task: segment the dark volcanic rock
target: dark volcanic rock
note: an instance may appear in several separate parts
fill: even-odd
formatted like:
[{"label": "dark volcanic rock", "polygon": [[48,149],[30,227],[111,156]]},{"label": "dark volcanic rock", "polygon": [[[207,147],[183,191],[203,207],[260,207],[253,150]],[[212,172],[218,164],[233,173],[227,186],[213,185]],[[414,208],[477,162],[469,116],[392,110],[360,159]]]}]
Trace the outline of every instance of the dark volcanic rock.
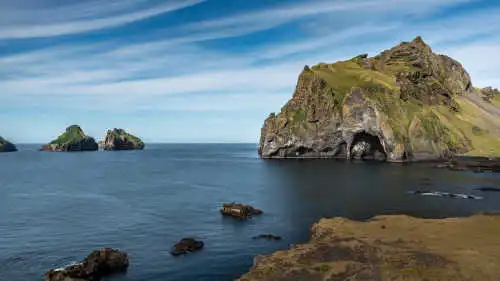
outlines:
[{"label": "dark volcanic rock", "polygon": [[201,241],[196,240],[192,238],[182,238],[181,241],[173,246],[170,252],[174,256],[186,254],[200,250],[204,247],[204,243]]},{"label": "dark volcanic rock", "polygon": [[73,125],[68,127],[65,132],[56,139],[46,145],[42,146],[41,150],[48,151],[60,151],[64,152],[79,151],[94,151],[98,150],[98,145],[94,138],[87,136],[83,131],[78,125]]},{"label": "dark volcanic rock", "polygon": [[145,147],[144,142],[137,137],[132,135],[128,133],[125,130],[116,128],[112,130],[108,130],[107,134],[104,141],[101,146],[105,150],[123,150],[142,149]]},{"label": "dark volcanic rock", "polygon": [[264,239],[277,240],[281,240],[282,238],[282,237],[271,234],[261,234],[252,238],[255,239]]},{"label": "dark volcanic rock", "polygon": [[97,251],[94,251],[86,257],[82,263],[70,266],[66,268],[49,270],[45,275],[44,281],[97,281],[106,276],[116,273],[125,272],[129,265],[127,254],[118,250],[109,248],[105,248]]},{"label": "dark volcanic rock", "polygon": [[1,137],[0,138],[0,152],[13,152],[17,151],[17,150],[16,146],[8,141]]},{"label": "dark volcanic rock", "polygon": [[251,206],[232,202],[234,203],[225,203],[220,211],[223,215],[232,217],[243,220],[255,215],[259,215],[263,213],[262,211]]}]

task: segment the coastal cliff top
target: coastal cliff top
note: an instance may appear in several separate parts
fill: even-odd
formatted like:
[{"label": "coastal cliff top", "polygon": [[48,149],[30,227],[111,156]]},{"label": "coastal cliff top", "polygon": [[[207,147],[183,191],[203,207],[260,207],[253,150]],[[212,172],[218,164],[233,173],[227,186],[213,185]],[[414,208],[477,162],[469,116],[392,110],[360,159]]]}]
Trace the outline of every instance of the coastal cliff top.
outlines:
[{"label": "coastal cliff top", "polygon": [[245,275],[239,281],[290,280],[349,280],[353,281],[370,280],[416,280],[468,280],[487,281],[500,280],[500,238],[500,215],[490,214],[482,214],[466,218],[422,219],[402,215],[386,216],[378,216],[366,222],[354,221],[342,218],[322,219],[312,227],[312,238],[308,244],[292,246],[290,250],[277,252],[268,256],[255,257],[255,266]]}]

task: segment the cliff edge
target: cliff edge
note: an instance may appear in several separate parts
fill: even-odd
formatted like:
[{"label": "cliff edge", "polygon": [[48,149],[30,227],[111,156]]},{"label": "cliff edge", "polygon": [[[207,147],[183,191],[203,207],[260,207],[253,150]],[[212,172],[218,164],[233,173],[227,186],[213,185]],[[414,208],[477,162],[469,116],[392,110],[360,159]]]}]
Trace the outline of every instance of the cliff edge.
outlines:
[{"label": "cliff edge", "polygon": [[321,63],[312,67],[306,66],[299,77],[295,92],[278,114],[272,113],[265,121],[261,132],[259,155],[264,158],[325,157],[371,159],[394,161],[411,161],[444,159],[454,155],[500,156],[500,98],[498,90],[490,88],[480,89],[473,87],[470,76],[460,63],[448,56],[436,54],[419,36],[410,42],[404,42],[373,57],[363,54],[348,60],[331,64]]},{"label": "cliff edge", "polygon": [[500,280],[500,244],[498,238],[500,234],[500,216],[483,214],[465,218],[431,219],[420,219],[402,215],[388,216],[378,216],[368,222],[358,222],[342,218],[322,219],[312,227],[312,238],[308,244],[292,246],[290,250],[277,252],[268,256],[259,256],[255,258],[254,265],[249,273],[242,276],[238,281],[283,281],[287,280],[304,281],[346,280],[355,281],[371,280],[376,281],[390,280],[397,281],[453,280],[458,281],[493,281]]}]

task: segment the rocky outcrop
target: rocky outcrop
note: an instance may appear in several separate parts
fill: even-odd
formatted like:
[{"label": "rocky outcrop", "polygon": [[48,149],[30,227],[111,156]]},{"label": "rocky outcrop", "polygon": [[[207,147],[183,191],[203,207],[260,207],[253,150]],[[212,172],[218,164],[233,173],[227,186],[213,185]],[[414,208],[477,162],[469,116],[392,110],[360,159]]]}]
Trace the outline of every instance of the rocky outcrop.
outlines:
[{"label": "rocky outcrop", "polygon": [[[479,121],[490,118],[463,118],[462,114],[469,114],[462,106],[481,108],[484,101],[469,101],[470,95],[478,95],[477,90],[472,85],[470,77],[460,63],[446,56],[433,53],[431,48],[418,36],[411,42],[405,42],[374,57],[369,57],[365,54],[346,61],[341,61],[331,64],[320,64],[310,67],[306,66],[300,75],[294,95],[285,105],[278,114],[272,113],[265,121],[261,133],[259,148],[259,155],[264,158],[322,158],[351,158],[397,161],[412,161],[442,159],[458,154],[473,153],[481,146],[472,135],[471,128],[476,125],[487,131],[484,124]],[[500,126],[488,124],[494,127],[489,133],[495,135],[491,137],[500,146]],[[500,113],[488,109],[488,113],[500,117]]]},{"label": "rocky outcrop", "polygon": [[128,133],[124,130],[115,128],[116,129],[108,130],[108,131],[104,141],[101,146],[105,150],[123,150],[142,149],[145,147],[144,142],[137,137],[132,135]]},{"label": "rocky outcrop", "polygon": [[42,146],[41,150],[48,151],[60,151],[64,152],[79,151],[94,151],[98,150],[98,146],[94,138],[87,136],[83,131],[78,125],[74,125],[67,127],[65,132],[56,139],[50,142],[49,144]]},{"label": "rocky outcrop", "polygon": [[13,152],[17,151],[17,149],[15,145],[1,137],[0,138],[0,152]]},{"label": "rocky outcrop", "polygon": [[44,281],[99,281],[104,277],[116,273],[122,273],[126,271],[129,265],[127,254],[118,250],[109,248],[105,248],[100,250],[94,251],[86,257],[82,263],[77,264],[61,269],[53,269],[48,271],[45,275]]},{"label": "rocky outcrop", "polygon": [[394,216],[378,216],[366,222],[357,222],[342,218],[322,219],[312,227],[312,238],[308,244],[294,245],[289,250],[277,252],[268,256],[257,256],[254,260],[254,265],[249,272],[241,277],[238,281],[283,281],[287,280],[306,281],[341,280],[359,281],[372,280],[377,281],[388,280],[397,281],[410,280],[414,281],[435,280],[491,281],[500,280],[500,269],[497,265],[500,261],[500,245],[497,241],[500,234],[500,215],[483,214],[465,218],[431,219],[420,219],[402,215]]},{"label": "rocky outcrop", "polygon": [[490,87],[486,87],[484,88],[479,90],[482,95],[482,97],[485,101],[489,102],[496,97],[500,97],[500,92],[498,89]]},{"label": "rocky outcrop", "polygon": [[221,209],[220,210],[221,214],[225,216],[230,216],[237,219],[244,220],[245,220],[253,216],[259,215],[263,213],[263,211],[259,209],[255,208],[251,206],[233,202],[234,203],[224,203]]},{"label": "rocky outcrop", "polygon": [[182,238],[180,242],[174,245],[170,251],[171,255],[175,256],[182,255],[190,253],[201,250],[204,246],[204,242],[203,241],[199,241],[192,238]]}]

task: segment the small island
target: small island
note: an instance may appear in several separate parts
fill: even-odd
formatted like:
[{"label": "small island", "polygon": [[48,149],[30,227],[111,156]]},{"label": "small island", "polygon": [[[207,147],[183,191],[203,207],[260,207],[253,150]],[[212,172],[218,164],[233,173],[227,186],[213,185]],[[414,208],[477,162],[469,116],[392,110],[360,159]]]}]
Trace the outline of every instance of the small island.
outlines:
[{"label": "small island", "polygon": [[0,152],[13,152],[17,151],[17,149],[15,145],[1,137],[0,138]]},{"label": "small island", "polygon": [[41,150],[46,151],[58,151],[62,152],[83,151],[98,151],[98,145],[93,137],[87,136],[81,128],[77,125],[73,125],[66,128],[65,132],[56,139],[52,141],[48,144],[42,146]]},{"label": "small island", "polygon": [[145,145],[143,141],[139,138],[127,132],[123,129],[115,128],[111,130],[108,130],[104,141],[99,143],[100,147],[105,150],[127,150],[140,149],[144,149]]}]

